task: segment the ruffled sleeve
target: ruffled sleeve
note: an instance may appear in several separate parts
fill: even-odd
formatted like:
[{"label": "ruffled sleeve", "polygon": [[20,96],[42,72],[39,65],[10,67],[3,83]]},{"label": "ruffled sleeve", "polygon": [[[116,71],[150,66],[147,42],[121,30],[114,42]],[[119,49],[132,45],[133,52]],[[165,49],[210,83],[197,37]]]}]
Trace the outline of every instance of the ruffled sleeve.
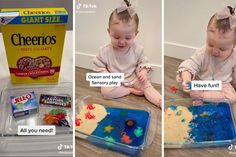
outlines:
[{"label": "ruffled sleeve", "polygon": [[201,66],[202,65],[205,53],[205,48],[200,48],[202,49],[199,49],[195,52],[193,56],[192,56],[188,59],[187,59],[180,64],[177,71],[177,74],[176,78],[177,82],[181,82],[183,81],[181,77],[181,73],[184,71],[187,71],[191,73],[192,75],[192,79],[194,79],[196,75],[200,72]]},{"label": "ruffled sleeve", "polygon": [[94,57],[93,62],[93,63],[95,67],[93,70],[97,72],[104,73],[108,73],[107,66],[107,59],[105,53],[106,55],[106,52],[104,48],[100,48],[99,51],[99,53]]},{"label": "ruffled sleeve", "polygon": [[144,55],[144,48],[140,46],[138,47],[137,45],[136,51],[140,52],[137,54],[139,54],[138,57],[138,64],[136,69],[136,73],[140,72],[142,69],[146,69],[148,73],[150,73],[154,70],[153,69],[150,63],[149,62],[148,58]]},{"label": "ruffled sleeve", "polygon": [[233,82],[232,82],[235,89],[236,89],[236,64],[233,68]]}]

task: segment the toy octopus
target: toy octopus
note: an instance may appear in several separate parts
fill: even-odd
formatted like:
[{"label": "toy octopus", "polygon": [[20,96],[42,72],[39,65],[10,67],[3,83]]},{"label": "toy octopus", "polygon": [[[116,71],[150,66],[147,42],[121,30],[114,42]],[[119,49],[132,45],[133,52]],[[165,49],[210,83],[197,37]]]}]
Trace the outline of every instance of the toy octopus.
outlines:
[{"label": "toy octopus", "polygon": [[66,119],[66,117],[67,115],[65,110],[59,109],[54,109],[52,110],[51,110],[49,114],[45,114],[44,118],[43,119],[43,120],[46,124],[53,125],[61,126],[70,127],[69,123]]}]

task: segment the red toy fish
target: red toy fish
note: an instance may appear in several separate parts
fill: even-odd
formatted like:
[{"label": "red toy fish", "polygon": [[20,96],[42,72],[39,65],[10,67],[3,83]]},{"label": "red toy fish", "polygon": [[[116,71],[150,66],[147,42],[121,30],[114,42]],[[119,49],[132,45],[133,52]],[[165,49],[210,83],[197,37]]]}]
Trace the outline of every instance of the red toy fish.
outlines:
[{"label": "red toy fish", "polygon": [[95,119],[95,116],[93,115],[89,112],[88,112],[86,113],[85,114],[85,119]]},{"label": "red toy fish", "polygon": [[176,86],[172,86],[170,87],[171,91],[176,92],[178,90]]},{"label": "red toy fish", "polygon": [[76,118],[75,122],[76,126],[80,126],[81,123],[81,119],[80,118]]},{"label": "red toy fish", "polygon": [[94,108],[93,104],[87,104],[87,109],[89,110],[93,110],[95,107]]}]

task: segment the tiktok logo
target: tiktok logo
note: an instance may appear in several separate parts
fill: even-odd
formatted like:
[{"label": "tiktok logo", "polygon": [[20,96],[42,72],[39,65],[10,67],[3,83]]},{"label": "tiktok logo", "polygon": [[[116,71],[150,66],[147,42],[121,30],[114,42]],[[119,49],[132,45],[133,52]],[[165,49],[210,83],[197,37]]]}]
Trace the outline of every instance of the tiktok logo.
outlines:
[{"label": "tiktok logo", "polygon": [[234,145],[232,144],[228,146],[229,154],[236,154],[236,150],[235,152],[236,148],[236,145]]},{"label": "tiktok logo", "polygon": [[0,21],[2,21],[0,23],[3,24],[5,24],[6,20],[3,16]]},{"label": "tiktok logo", "polygon": [[76,9],[80,9],[82,5],[83,4],[79,3],[76,5]]},{"label": "tiktok logo", "polygon": [[77,5],[75,7],[76,11],[74,12],[79,13],[96,13],[97,5],[96,4],[86,3],[77,2],[75,5]]},{"label": "tiktok logo", "polygon": [[229,147],[228,145],[228,150],[232,151],[233,147],[233,145],[232,143]]}]

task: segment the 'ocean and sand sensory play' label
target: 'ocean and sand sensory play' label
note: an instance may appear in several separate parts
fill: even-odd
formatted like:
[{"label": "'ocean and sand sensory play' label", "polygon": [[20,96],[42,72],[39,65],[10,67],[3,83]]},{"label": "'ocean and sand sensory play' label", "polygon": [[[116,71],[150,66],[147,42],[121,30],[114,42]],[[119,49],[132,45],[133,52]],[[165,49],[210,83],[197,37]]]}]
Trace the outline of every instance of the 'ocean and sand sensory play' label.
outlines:
[{"label": "'ocean and sand sensory play' label", "polygon": [[18,117],[35,113],[39,112],[38,111],[38,105],[36,97],[34,92],[31,92],[23,95],[17,96],[11,96],[11,102],[13,115],[15,118]]},{"label": "'ocean and sand sensory play' label", "polygon": [[89,81],[90,81],[90,86],[95,87],[108,87],[121,86],[121,83],[124,79],[124,73],[87,73],[86,76],[86,80]]},{"label": "'ocean and sand sensory play' label", "polygon": [[54,83],[58,82],[59,75],[62,55],[64,43],[64,40],[68,15],[64,8],[23,8],[21,9],[2,9],[0,13],[0,24],[2,27],[3,36],[11,78],[12,84],[35,83]]}]

